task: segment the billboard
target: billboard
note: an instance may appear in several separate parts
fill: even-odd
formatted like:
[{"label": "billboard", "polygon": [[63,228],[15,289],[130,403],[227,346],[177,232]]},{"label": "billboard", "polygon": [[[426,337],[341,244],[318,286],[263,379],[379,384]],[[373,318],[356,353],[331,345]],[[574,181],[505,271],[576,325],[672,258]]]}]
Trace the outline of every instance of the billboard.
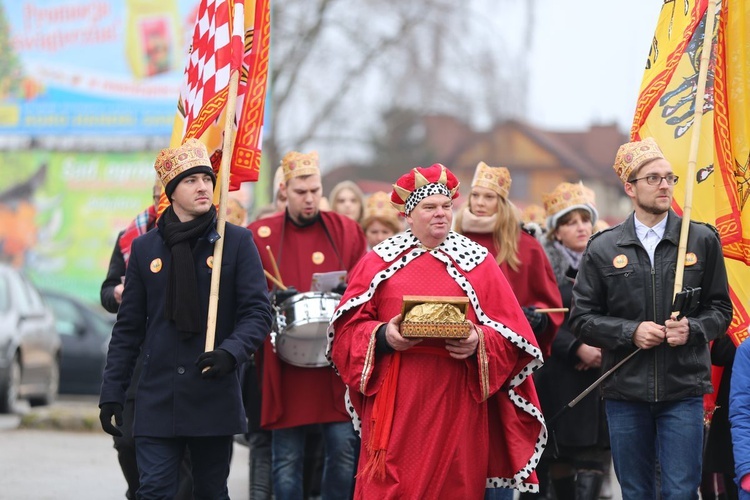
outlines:
[{"label": "billboard", "polygon": [[152,203],[152,188],[155,177],[153,167],[155,152],[121,153],[29,152],[0,152],[0,162],[10,174],[0,177],[0,259],[22,269],[41,287],[64,291],[93,303],[99,303],[99,289],[105,277],[117,234],[127,226],[134,217]]},{"label": "billboard", "polygon": [[0,134],[37,135],[170,135],[183,71],[199,0],[0,0]]}]

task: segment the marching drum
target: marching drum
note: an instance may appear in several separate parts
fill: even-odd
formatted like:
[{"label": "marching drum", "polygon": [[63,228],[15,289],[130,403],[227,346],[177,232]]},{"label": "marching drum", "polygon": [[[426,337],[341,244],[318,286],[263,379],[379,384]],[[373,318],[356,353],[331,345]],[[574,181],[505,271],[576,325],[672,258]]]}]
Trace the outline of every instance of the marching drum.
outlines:
[{"label": "marching drum", "polygon": [[295,295],[281,303],[277,308],[276,323],[271,339],[276,353],[281,360],[298,367],[322,367],[330,365],[325,356],[327,345],[327,330],[329,322],[341,297],[337,294],[322,292],[307,292]]}]

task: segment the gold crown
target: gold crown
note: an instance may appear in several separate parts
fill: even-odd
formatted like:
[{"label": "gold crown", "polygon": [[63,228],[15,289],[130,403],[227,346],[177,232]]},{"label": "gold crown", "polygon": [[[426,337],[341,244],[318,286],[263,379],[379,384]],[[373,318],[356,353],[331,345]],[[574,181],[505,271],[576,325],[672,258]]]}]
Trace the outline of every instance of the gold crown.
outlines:
[{"label": "gold crown", "polygon": [[630,142],[622,145],[618,150],[613,167],[615,171],[623,183],[627,182],[632,172],[635,171],[648,161],[665,157],[656,142],[653,138],[649,137],[639,141]]},{"label": "gold crown", "polygon": [[586,206],[590,204],[589,200],[584,192],[582,184],[578,183],[571,183],[563,182],[556,187],[552,193],[542,195],[545,212],[550,216],[557,214],[562,211],[577,206]]},{"label": "gold crown", "polygon": [[389,193],[383,191],[379,191],[370,195],[367,199],[366,204],[365,217],[386,218],[398,219],[398,213],[391,203],[391,198]]},{"label": "gold crown", "polygon": [[471,186],[474,187],[478,186],[486,188],[495,192],[504,199],[507,199],[510,189],[512,180],[508,169],[504,167],[491,167],[481,160],[476,167],[474,177]]},{"label": "gold crown", "polygon": [[523,210],[521,214],[521,220],[525,223],[536,223],[541,225],[545,224],[546,217],[546,213],[543,207],[539,205],[535,204],[531,204],[526,206]]},{"label": "gold crown", "polygon": [[284,178],[284,182],[292,178],[317,174],[320,174],[319,165],[319,157],[317,151],[313,151],[307,154],[294,151],[290,151],[284,156],[281,162],[281,166],[283,170]]},{"label": "gold crown", "polygon": [[195,167],[206,167],[211,168],[211,162],[205,145],[199,139],[191,138],[177,148],[166,148],[161,150],[155,162],[154,167],[164,187],[168,186],[169,182],[179,175],[188,170]]},{"label": "gold crown", "polygon": [[594,190],[586,186],[581,182],[580,182],[584,195],[588,200],[589,204],[593,205],[591,206],[596,206],[596,194]]}]

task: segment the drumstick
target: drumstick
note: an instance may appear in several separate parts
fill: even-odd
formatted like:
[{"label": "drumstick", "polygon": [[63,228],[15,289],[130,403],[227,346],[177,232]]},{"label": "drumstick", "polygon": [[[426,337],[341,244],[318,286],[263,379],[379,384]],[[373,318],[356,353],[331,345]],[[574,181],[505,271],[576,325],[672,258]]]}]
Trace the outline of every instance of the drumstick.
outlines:
[{"label": "drumstick", "polygon": [[285,286],[266,270],[264,268],[264,272],[267,278],[271,281],[282,290],[287,290],[287,287]]},{"label": "drumstick", "polygon": [[564,312],[568,312],[570,308],[548,308],[544,309],[535,309],[534,312],[541,313],[549,313]]},{"label": "drumstick", "polygon": [[270,246],[267,245],[266,247],[274,272],[276,279],[275,283],[280,287],[284,287],[283,282],[274,256]]}]

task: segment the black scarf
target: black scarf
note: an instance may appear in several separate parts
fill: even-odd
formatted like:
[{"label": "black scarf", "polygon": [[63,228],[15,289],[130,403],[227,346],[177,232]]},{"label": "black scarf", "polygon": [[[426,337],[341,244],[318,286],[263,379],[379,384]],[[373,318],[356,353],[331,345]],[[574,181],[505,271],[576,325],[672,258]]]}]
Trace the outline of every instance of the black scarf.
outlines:
[{"label": "black scarf", "polygon": [[212,204],[208,212],[190,221],[181,222],[170,206],[166,209],[157,223],[165,243],[171,250],[171,263],[168,273],[168,282],[166,294],[166,319],[174,321],[183,338],[188,338],[205,330],[206,325],[201,323],[200,304],[195,266],[191,247],[215,220],[216,212],[215,208]]}]

